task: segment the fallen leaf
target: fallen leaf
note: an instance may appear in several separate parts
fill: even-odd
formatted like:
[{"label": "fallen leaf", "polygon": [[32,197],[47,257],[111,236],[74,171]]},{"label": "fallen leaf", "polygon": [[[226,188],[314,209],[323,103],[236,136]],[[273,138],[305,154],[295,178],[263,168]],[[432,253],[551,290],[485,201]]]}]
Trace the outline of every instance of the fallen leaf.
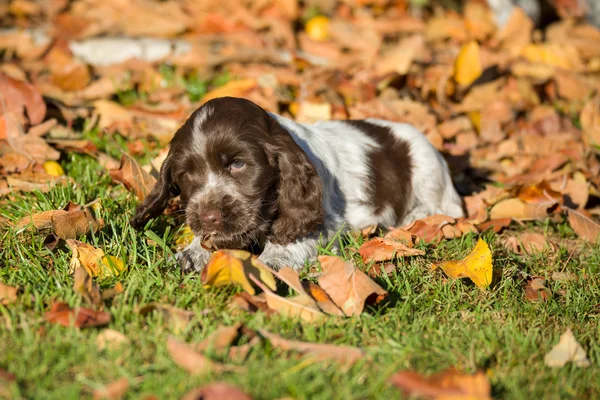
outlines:
[{"label": "fallen leaf", "polygon": [[288,340],[277,335],[263,330],[259,330],[259,334],[270,342],[273,347],[286,351],[293,351],[313,357],[319,360],[329,360],[341,363],[347,365],[352,365],[365,357],[365,352],[361,349],[348,346],[339,346],[328,344],[311,343],[298,341]]},{"label": "fallen leaf", "polygon": [[525,294],[527,299],[533,302],[544,302],[548,300],[552,297],[552,293],[546,286],[546,280],[542,278],[538,277],[530,277],[526,282],[524,286]]},{"label": "fallen leaf", "polygon": [[156,184],[156,179],[141,168],[135,160],[126,154],[122,154],[121,160],[119,168],[115,170],[110,170],[109,172],[112,179],[117,182],[123,183],[128,190],[133,192],[140,202],[150,193],[152,187]]},{"label": "fallen leaf", "polygon": [[122,333],[115,330],[109,329],[105,329],[97,335],[96,340],[96,345],[99,351],[110,350],[115,350],[121,348],[121,347],[130,343],[129,339]]},{"label": "fallen leaf", "polygon": [[94,400],[104,399],[117,400],[122,399],[129,387],[129,382],[127,378],[122,378],[106,385],[103,388],[94,390],[93,395]]},{"label": "fallen leaf", "polygon": [[79,307],[73,309],[69,307],[67,303],[61,302],[55,302],[52,306],[50,311],[46,312],[45,316],[45,320],[51,323],[58,324],[67,327],[73,326],[79,328],[84,328],[102,326],[109,324],[111,320],[111,314],[104,311],[96,311],[91,309]]},{"label": "fallen leaf", "polygon": [[170,305],[162,304],[156,302],[152,302],[145,305],[138,310],[138,313],[143,316],[146,316],[152,312],[155,311],[159,312],[164,320],[171,328],[176,333],[180,332],[186,329],[195,315],[195,313],[190,311],[184,310]]},{"label": "fallen leaf", "polygon": [[217,350],[222,350],[228,348],[240,335],[241,323],[237,323],[231,326],[224,326],[220,325],[205,339],[194,346],[196,351],[204,351],[208,349]]},{"label": "fallen leaf", "polygon": [[584,141],[589,146],[600,146],[600,94],[589,100],[582,110],[580,116]]},{"label": "fallen leaf", "polygon": [[451,261],[447,261],[440,264],[433,264],[432,269],[440,268],[444,271],[446,275],[453,279],[457,279],[467,277],[480,288],[484,289],[491,284],[493,268],[492,265],[492,254],[486,242],[481,239],[479,239],[474,249],[463,260]]},{"label": "fallen leaf", "polygon": [[258,295],[252,296],[247,293],[243,292],[243,293],[236,294],[231,298],[230,303],[231,307],[240,309],[244,310],[248,312],[255,312],[259,310],[264,312],[268,314],[274,311],[269,309],[263,292]]},{"label": "fallen leaf", "polygon": [[405,392],[409,396],[417,396],[434,399],[491,400],[491,385],[484,372],[478,372],[472,375],[468,374],[462,374],[454,369],[451,369],[435,374],[429,377],[425,377],[417,373],[409,371],[403,371],[395,373],[390,379],[391,383]]},{"label": "fallen leaf", "polygon": [[74,292],[79,294],[83,296],[87,303],[98,307],[102,305],[103,301],[98,284],[94,282],[88,271],[84,268],[80,267],[77,267],[74,272],[74,279],[73,288]]},{"label": "fallen leaf", "polygon": [[546,218],[551,212],[556,205],[556,201],[549,200],[544,203],[527,203],[518,198],[512,198],[510,199],[503,200],[495,204],[490,211],[490,218],[493,220],[509,218],[520,221],[539,220]]},{"label": "fallen leaf", "polygon": [[318,280],[319,285],[329,296],[338,307],[348,316],[360,315],[364,309],[365,303],[372,301],[377,304],[384,299],[388,293],[361,271],[357,269],[350,261],[346,262],[342,258],[331,256],[319,256],[319,261],[322,267],[323,273]]},{"label": "fallen leaf", "polygon": [[[20,118],[26,110],[30,123],[36,125],[41,123],[46,113],[46,105],[40,93],[36,87],[24,81],[16,80],[0,73],[0,98],[3,105],[0,109],[0,118],[3,114],[16,113]],[[0,137],[0,139],[6,139],[6,137]]]},{"label": "fallen leaf", "polygon": [[72,239],[67,239],[67,246],[72,249],[73,255],[70,264],[70,269],[73,273],[79,268],[85,268],[91,277],[107,277],[118,276],[124,271],[125,267],[123,261],[111,256],[105,256],[103,249],[98,249],[86,243]]},{"label": "fallen leaf", "polygon": [[504,229],[509,227],[511,222],[512,222],[512,218],[502,218],[498,219],[492,219],[488,221],[483,222],[477,225],[477,227],[482,233],[488,230],[492,230],[495,233],[500,233]]},{"label": "fallen leaf", "polygon": [[44,171],[49,175],[58,177],[59,176],[64,175],[64,171],[60,165],[55,161],[46,161],[43,165]]},{"label": "fallen leaf", "polygon": [[220,372],[226,369],[224,365],[213,361],[201,354],[195,351],[192,346],[173,337],[169,337],[167,340],[167,349],[171,357],[176,364],[191,374],[196,375],[205,374],[209,372]]},{"label": "fallen leaf", "polygon": [[571,227],[575,232],[579,236],[590,242],[595,243],[600,237],[600,225],[592,219],[591,215],[584,211],[580,210],[568,209],[567,212],[568,217],[568,221]]},{"label": "fallen leaf", "polygon": [[7,305],[16,302],[18,297],[17,296],[18,288],[4,284],[4,283],[0,282],[0,304]]},{"label": "fallen leaf", "polygon": [[61,210],[53,210],[37,213],[24,217],[17,222],[16,228],[21,231],[28,227],[32,227],[39,231],[51,231],[64,240],[73,239],[86,234],[90,231],[96,232],[104,226],[104,220],[95,218],[88,208],[83,208],[71,202],[70,202]]},{"label": "fallen leaf", "polygon": [[202,104],[212,99],[220,97],[243,97],[251,90],[256,87],[257,83],[254,79],[244,79],[238,80],[231,81],[222,86],[212,90],[205,94],[202,100]]},{"label": "fallen leaf", "polygon": [[198,388],[191,390],[182,397],[182,400],[225,400],[223,399],[232,400],[252,400],[252,398],[241,390],[228,383],[222,382],[213,382]]},{"label": "fallen leaf", "polygon": [[242,287],[248,294],[255,295],[255,290],[248,277],[251,274],[273,290],[276,290],[276,283],[268,267],[267,267],[255,257],[248,252],[240,250],[219,250],[213,253],[208,263],[202,272],[201,278],[206,288],[215,287],[219,287],[231,284],[236,284]]},{"label": "fallen leaf", "polygon": [[438,243],[445,237],[439,225],[431,225],[421,220],[417,220],[410,224],[403,227],[404,230],[406,230],[420,239],[427,243]]},{"label": "fallen leaf", "polygon": [[402,257],[426,254],[423,250],[416,249],[408,247],[403,241],[386,238],[373,238],[361,246],[358,251],[365,263],[379,262],[382,261],[391,260],[397,257]]},{"label": "fallen leaf", "polygon": [[585,351],[575,338],[570,328],[568,328],[561,336],[558,344],[553,347],[550,352],[545,355],[544,361],[547,366],[554,367],[562,367],[569,362],[573,362],[577,367],[588,367],[592,364],[587,357]]},{"label": "fallen leaf", "polygon": [[529,232],[523,232],[520,237],[510,236],[503,241],[506,248],[518,254],[526,254],[530,255],[539,254],[549,250],[556,249],[557,246],[553,243],[547,240],[545,236],[539,233]]},{"label": "fallen leaf", "polygon": [[472,41],[463,45],[455,61],[454,79],[459,85],[468,86],[474,82],[482,73],[479,46],[476,41]]}]

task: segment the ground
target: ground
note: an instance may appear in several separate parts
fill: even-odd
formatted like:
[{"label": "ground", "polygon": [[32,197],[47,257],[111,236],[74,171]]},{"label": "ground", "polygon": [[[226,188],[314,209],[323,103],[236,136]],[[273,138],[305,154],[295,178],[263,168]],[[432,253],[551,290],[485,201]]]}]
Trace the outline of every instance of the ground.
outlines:
[{"label": "ground", "polygon": [[[77,398],[124,376],[132,382],[127,397],[178,398],[190,389],[213,380],[233,382],[255,398],[395,398],[401,394],[387,382],[391,374],[406,369],[427,373],[453,366],[468,373],[483,368],[491,380],[494,398],[594,398],[600,395],[600,377],[595,366],[584,369],[570,365],[556,370],[545,366],[543,358],[569,325],[594,364],[600,355],[598,339],[600,246],[583,245],[546,255],[523,257],[508,253],[501,247],[498,235],[484,234],[493,251],[494,267],[503,277],[493,289],[484,291],[460,281],[447,281],[440,272],[428,269],[431,262],[464,257],[474,245],[478,235],[469,235],[434,246],[425,246],[426,256],[397,261],[398,271],[377,281],[391,294],[385,304],[351,319],[330,319],[319,327],[284,317],[230,310],[227,301],[236,289],[205,290],[197,276],[181,276],[167,243],[172,243],[175,232],[159,221],[150,226],[154,230],[139,234],[127,225],[137,201],[121,188],[110,185],[110,180],[91,157],[74,155],[64,163],[66,173],[78,182],[77,186],[60,187],[48,192],[20,196],[2,209],[2,215],[14,221],[36,209],[51,210],[71,200],[81,205],[102,198],[98,216],[108,222],[105,229],[89,238],[89,242],[127,261],[127,271],[119,279],[126,290],[107,305],[113,319],[108,327],[126,334],[131,344],[117,350],[99,351],[95,340],[101,329],[72,329],[43,322],[48,302],[56,298],[73,305],[86,305],[73,291],[69,270],[70,250],[47,251],[42,245],[43,237],[35,234],[18,234],[11,228],[2,235],[0,281],[23,288],[19,303],[0,307],[4,327],[0,331],[1,366],[19,378],[15,384],[3,389],[7,398]],[[166,351],[166,339],[174,334],[159,314],[143,318],[136,312],[140,305],[155,301],[194,311],[196,317],[176,336],[191,342],[202,340],[220,324],[228,325],[239,321],[251,328],[263,328],[287,338],[364,347],[369,357],[348,370],[338,366],[287,355],[263,345],[252,350],[241,372],[230,372],[194,377],[175,365]],[[555,271],[571,273],[578,279],[570,282],[549,281],[554,296],[546,303],[531,303],[525,299],[519,271],[548,278]],[[575,237],[565,223],[528,224],[561,242]],[[104,282],[102,287],[112,287],[116,279]]]}]

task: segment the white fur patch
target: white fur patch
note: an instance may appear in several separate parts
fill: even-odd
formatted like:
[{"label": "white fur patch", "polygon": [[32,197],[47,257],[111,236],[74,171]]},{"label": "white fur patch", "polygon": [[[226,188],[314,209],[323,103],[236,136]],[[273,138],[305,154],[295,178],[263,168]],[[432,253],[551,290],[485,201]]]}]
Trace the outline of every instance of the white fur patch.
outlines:
[{"label": "white fur patch", "polygon": [[209,106],[204,106],[200,112],[196,115],[194,120],[192,130],[193,138],[191,146],[194,151],[198,153],[204,153],[206,145],[206,137],[202,134],[201,127],[206,121],[214,112],[213,108]]}]

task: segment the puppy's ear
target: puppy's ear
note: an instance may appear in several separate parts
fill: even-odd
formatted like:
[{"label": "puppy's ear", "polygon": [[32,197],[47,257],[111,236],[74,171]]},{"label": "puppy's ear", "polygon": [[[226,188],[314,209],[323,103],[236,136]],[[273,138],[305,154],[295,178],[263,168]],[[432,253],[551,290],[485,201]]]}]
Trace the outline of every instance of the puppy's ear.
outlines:
[{"label": "puppy's ear", "polygon": [[267,150],[269,158],[279,171],[279,177],[277,199],[278,210],[274,217],[271,230],[272,241],[279,244],[287,244],[318,229],[324,223],[324,215],[322,201],[322,193],[323,189],[321,180],[306,154],[294,141],[290,135],[276,120],[269,116],[269,131],[272,141]]},{"label": "puppy's ear", "polygon": [[146,198],[137,207],[134,215],[130,222],[130,223],[134,229],[142,229],[148,221],[162,214],[168,204],[169,200],[176,195],[172,192],[172,184],[171,171],[172,157],[169,155],[166,160],[162,164],[158,180]]}]

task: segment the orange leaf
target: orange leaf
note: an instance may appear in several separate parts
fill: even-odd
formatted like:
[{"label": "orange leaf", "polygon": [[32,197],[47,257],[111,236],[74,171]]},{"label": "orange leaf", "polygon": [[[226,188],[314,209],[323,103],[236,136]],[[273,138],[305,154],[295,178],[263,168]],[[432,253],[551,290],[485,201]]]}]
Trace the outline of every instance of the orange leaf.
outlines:
[{"label": "orange leaf", "polygon": [[365,274],[359,270],[350,262],[345,262],[342,258],[331,256],[320,256],[319,261],[323,269],[323,273],[318,280],[319,285],[323,288],[337,306],[348,316],[358,315],[362,313],[365,303],[369,300],[373,299],[376,304],[386,297],[388,293]]},{"label": "orange leaf", "polygon": [[50,311],[45,314],[46,321],[68,327],[73,326],[80,328],[94,327],[107,325],[111,319],[110,313],[102,311],[97,311],[87,308],[70,308],[67,303],[58,302],[53,304]]},{"label": "orange leaf", "polygon": [[473,375],[462,374],[452,368],[443,372],[427,377],[411,371],[405,371],[399,372],[393,375],[390,380],[393,385],[403,390],[409,396],[420,396],[437,399],[491,400],[491,386],[489,380],[483,372],[478,372]]},{"label": "orange leaf", "polygon": [[150,193],[150,191],[156,182],[156,178],[144,171],[134,159],[129,156],[124,154],[122,156],[119,169],[109,171],[111,177],[114,181],[123,183],[128,190],[133,192],[140,202]]},{"label": "orange leaf", "polygon": [[377,262],[389,260],[398,257],[421,255],[425,254],[425,252],[421,250],[408,247],[408,246],[401,241],[397,240],[382,238],[374,238],[360,246],[358,251],[365,263]]},{"label": "orange leaf", "polygon": [[591,219],[591,215],[583,210],[578,210],[568,209],[568,220],[571,227],[575,232],[579,236],[590,242],[595,243],[600,237],[600,224]]}]

